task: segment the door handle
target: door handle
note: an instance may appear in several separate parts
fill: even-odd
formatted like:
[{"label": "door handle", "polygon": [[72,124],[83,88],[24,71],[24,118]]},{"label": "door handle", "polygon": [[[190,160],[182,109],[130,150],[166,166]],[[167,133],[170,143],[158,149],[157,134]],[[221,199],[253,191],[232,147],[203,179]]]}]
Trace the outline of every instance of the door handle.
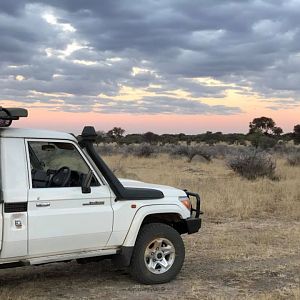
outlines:
[{"label": "door handle", "polygon": [[47,202],[41,202],[43,203],[38,203],[37,202],[36,207],[49,207],[50,205],[51,204]]},{"label": "door handle", "polygon": [[103,205],[106,203],[103,201],[91,201],[87,203],[83,203],[82,205],[84,206],[97,205]]}]

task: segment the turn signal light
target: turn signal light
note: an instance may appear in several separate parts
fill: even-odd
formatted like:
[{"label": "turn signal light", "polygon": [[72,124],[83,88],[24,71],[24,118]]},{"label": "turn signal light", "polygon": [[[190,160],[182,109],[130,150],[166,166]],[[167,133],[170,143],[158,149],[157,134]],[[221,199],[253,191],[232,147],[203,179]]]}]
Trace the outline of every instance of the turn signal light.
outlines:
[{"label": "turn signal light", "polygon": [[183,197],[185,198],[181,198],[180,200],[183,205],[189,210],[191,210],[191,202],[189,198],[187,197]]}]

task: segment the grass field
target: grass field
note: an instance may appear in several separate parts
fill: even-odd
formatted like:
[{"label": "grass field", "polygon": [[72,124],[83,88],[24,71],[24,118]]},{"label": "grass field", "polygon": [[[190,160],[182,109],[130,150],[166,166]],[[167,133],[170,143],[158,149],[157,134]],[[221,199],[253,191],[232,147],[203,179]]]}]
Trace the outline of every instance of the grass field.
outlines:
[{"label": "grass field", "polygon": [[169,185],[181,188],[186,188],[192,191],[201,193],[203,200],[203,207],[206,219],[211,220],[215,219],[219,220],[233,217],[242,220],[253,218],[269,218],[292,219],[300,221],[300,187],[299,183],[300,173],[300,167],[290,167],[284,159],[277,159],[277,174],[280,180],[272,181],[268,179],[264,179],[253,181],[249,181],[241,178],[228,169],[224,160],[214,160],[210,163],[194,160],[189,164],[183,159],[173,159],[166,155],[161,155],[151,158],[139,158],[132,156],[124,157],[120,155],[106,157],[106,161],[116,172],[119,177],[131,178],[144,181]]},{"label": "grass field", "polygon": [[120,177],[129,178],[179,187],[201,193],[204,213],[203,227],[199,233],[184,237],[186,248],[186,259],[183,269],[176,280],[168,284],[155,286],[142,286],[131,280],[126,270],[119,270],[108,261],[79,265],[75,263],[60,263],[49,265],[0,271],[0,299],[129,299],[300,299],[300,168],[288,166],[283,158],[277,160],[277,175],[280,180],[274,181],[263,179],[249,181],[240,178],[227,168],[224,160],[213,160],[210,164],[197,159],[188,164],[184,159],[173,159],[166,155],[160,155],[148,158],[139,158],[132,156],[113,155],[104,158]]}]

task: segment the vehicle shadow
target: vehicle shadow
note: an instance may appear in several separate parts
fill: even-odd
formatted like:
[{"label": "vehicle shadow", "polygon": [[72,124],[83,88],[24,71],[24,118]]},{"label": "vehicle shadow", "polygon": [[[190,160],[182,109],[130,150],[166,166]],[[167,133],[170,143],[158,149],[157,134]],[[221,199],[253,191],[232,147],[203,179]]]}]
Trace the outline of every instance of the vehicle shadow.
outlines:
[{"label": "vehicle shadow", "polygon": [[80,264],[74,261],[70,262],[63,262],[50,264],[46,265],[23,267],[11,269],[4,269],[0,270],[0,290],[5,287],[16,286],[16,285],[35,281],[41,283],[44,281],[48,283],[52,280],[61,284],[65,282],[76,282],[77,280],[81,282],[89,282],[97,280],[101,277],[101,281],[105,280],[114,279],[118,277],[118,281],[122,281],[124,278],[127,282],[131,280],[128,271],[124,268],[118,268],[109,260],[103,260],[103,261]]}]

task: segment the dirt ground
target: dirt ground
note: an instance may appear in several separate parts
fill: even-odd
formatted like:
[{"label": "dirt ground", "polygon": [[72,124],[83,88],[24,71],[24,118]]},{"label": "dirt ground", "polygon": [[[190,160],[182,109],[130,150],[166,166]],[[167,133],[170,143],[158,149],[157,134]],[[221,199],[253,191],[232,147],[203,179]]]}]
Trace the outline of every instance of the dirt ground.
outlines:
[{"label": "dirt ground", "polygon": [[109,260],[81,265],[75,262],[63,263],[57,263],[50,265],[14,269],[0,270],[0,299],[125,299],[300,299],[300,221],[285,221],[272,219],[262,220],[253,219],[246,221],[226,220],[220,221],[204,220],[203,229],[197,234],[184,237],[186,248],[186,260],[182,270],[176,280],[164,285],[148,286],[141,285],[133,281],[128,274],[127,270],[115,268]]}]

